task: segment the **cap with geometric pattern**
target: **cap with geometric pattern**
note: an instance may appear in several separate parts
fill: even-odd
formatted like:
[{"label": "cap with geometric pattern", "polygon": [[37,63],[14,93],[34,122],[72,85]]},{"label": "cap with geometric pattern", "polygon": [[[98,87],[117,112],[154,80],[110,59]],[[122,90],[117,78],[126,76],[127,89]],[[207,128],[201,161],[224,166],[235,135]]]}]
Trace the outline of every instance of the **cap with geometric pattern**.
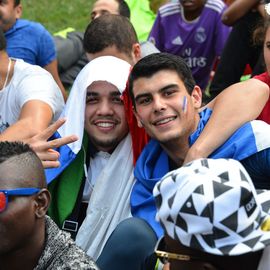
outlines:
[{"label": "cap with geometric pattern", "polygon": [[222,255],[239,255],[263,249],[270,244],[270,232],[269,228],[270,220],[270,191],[256,191],[251,179],[245,169],[240,162],[230,159],[198,159],[180,168],[165,175],[156,185],[153,192],[156,200],[157,209],[157,219],[161,224],[168,235],[172,238],[180,242],[185,246],[200,250],[211,254]]}]

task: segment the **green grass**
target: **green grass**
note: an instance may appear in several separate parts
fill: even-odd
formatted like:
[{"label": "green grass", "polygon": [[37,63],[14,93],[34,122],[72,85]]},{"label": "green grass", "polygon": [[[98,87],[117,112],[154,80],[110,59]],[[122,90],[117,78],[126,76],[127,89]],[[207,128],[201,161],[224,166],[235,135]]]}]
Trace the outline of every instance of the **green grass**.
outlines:
[{"label": "green grass", "polygon": [[91,7],[94,0],[22,0],[23,10],[23,18],[39,22],[45,26],[49,32],[54,33],[64,29],[68,27],[72,27],[80,31],[84,31],[89,22],[90,14]]}]

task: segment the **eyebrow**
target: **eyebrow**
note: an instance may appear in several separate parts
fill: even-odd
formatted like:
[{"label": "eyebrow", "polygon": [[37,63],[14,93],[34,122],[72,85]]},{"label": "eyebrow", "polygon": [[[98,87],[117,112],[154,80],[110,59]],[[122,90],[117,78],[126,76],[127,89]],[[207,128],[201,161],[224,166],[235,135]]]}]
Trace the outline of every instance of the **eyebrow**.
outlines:
[{"label": "eyebrow", "polygon": [[[157,92],[161,93],[167,90],[175,87],[179,88],[179,85],[177,84],[171,84],[167,85],[159,89]],[[137,102],[140,98],[147,97],[152,94],[148,92],[145,93],[139,94],[135,97],[135,101]]]}]

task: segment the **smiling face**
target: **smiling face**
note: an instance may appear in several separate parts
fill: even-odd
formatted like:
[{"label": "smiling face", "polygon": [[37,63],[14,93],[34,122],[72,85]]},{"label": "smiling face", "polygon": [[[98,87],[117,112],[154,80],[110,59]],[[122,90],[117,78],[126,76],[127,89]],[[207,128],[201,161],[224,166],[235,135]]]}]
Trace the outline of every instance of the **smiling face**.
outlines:
[{"label": "smiling face", "polygon": [[85,119],[85,128],[88,134],[90,140],[99,152],[100,151],[112,152],[122,139],[127,135],[128,131],[128,126],[125,115],[125,111],[123,102],[120,95],[121,95],[119,91],[114,85],[104,81],[95,81],[88,87],[87,92],[86,100]]},{"label": "smiling face", "polygon": [[138,121],[138,125],[144,127],[149,136],[157,140],[162,144],[181,141],[188,138],[191,133],[196,129],[198,122],[198,115],[197,110],[201,104],[201,92],[199,87],[195,86],[190,96],[184,84],[175,71],[169,70],[162,70],[149,77],[142,77],[135,80],[133,86],[133,90],[135,101],[136,111],[134,112]]},{"label": "smiling face", "polygon": [[22,9],[21,4],[20,4],[16,6],[14,4],[14,0],[0,0],[0,26],[3,30],[5,32],[9,30],[14,24],[16,21],[16,19],[20,18],[22,13]]}]

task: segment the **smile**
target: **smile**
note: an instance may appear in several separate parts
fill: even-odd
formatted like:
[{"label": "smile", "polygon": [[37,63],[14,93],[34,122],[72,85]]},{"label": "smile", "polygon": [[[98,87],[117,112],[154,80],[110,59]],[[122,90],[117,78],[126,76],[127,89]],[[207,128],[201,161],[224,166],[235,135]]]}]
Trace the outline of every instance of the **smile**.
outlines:
[{"label": "smile", "polygon": [[155,122],[154,123],[155,126],[166,124],[176,119],[175,115],[174,117],[171,117],[165,118],[161,120],[159,120]]},{"label": "smile", "polygon": [[96,123],[96,126],[104,128],[110,128],[114,126],[116,124],[109,122],[98,122],[100,123]]}]

